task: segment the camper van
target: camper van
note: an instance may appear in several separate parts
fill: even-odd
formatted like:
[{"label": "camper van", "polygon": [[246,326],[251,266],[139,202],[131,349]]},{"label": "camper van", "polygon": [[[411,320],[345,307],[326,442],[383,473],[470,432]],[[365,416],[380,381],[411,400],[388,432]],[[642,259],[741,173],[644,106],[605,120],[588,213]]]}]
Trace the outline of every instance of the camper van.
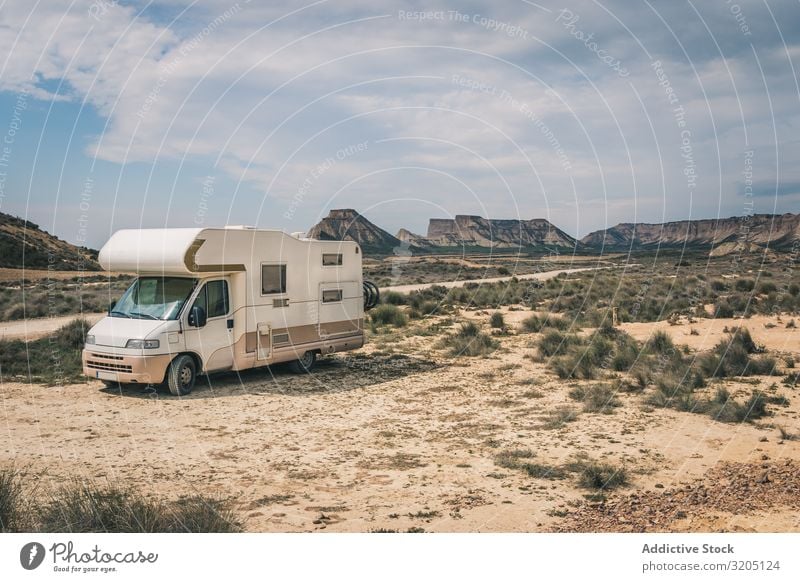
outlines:
[{"label": "camper van", "polygon": [[197,375],[242,370],[284,362],[295,372],[308,372],[320,355],[360,348],[364,343],[364,312],[378,302],[378,290],[372,283],[363,281],[361,248],[356,242],[313,240],[275,230],[263,230],[246,227],[121,230],[115,233],[99,252],[99,264],[108,271],[134,272],[139,276],[110,308],[107,315],[89,330],[82,355],[84,374],[110,385],[130,383],[154,385],[166,382],[173,395],[186,395],[193,389]]}]

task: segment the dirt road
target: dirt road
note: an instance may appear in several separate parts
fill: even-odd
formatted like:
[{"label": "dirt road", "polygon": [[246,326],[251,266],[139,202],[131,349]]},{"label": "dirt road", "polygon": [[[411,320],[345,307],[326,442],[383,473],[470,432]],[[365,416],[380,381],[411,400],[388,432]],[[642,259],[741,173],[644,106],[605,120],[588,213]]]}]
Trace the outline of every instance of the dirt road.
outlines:
[{"label": "dirt road", "polygon": [[[81,316],[80,314],[71,315],[48,318],[36,318],[24,320],[6,321],[0,322],[0,339],[20,339],[26,341],[37,339],[45,336]],[[92,325],[106,315],[105,313],[85,313],[83,315]]]}]

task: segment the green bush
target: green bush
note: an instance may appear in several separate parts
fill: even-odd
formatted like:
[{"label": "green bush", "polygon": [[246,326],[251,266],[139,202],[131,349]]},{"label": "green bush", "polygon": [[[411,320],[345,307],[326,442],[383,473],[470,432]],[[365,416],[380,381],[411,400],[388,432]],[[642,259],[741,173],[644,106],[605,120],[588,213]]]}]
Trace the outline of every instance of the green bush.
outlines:
[{"label": "green bush", "polygon": [[559,330],[565,330],[569,328],[570,322],[562,317],[556,316],[547,316],[541,317],[535,314],[530,316],[521,322],[521,330],[528,333],[537,333],[542,331],[547,328]]},{"label": "green bush", "polygon": [[392,291],[386,291],[381,296],[381,301],[384,303],[394,305],[405,305],[407,301],[406,296],[398,292]]},{"label": "green bush", "polygon": [[224,509],[220,501],[195,496],[169,503],[157,498],[146,496],[137,491],[113,485],[99,486],[93,483],[74,482],[63,486],[54,493],[49,502],[44,505],[38,515],[38,530],[45,532],[67,532],[72,533],[93,532],[122,533],[180,533],[184,532],[205,533],[225,533],[241,531],[241,526],[232,513]]},{"label": "green bush", "polygon": [[481,330],[474,322],[466,322],[461,324],[456,332],[448,335],[443,338],[440,343],[440,347],[447,348],[451,356],[468,356],[470,357],[486,355],[494,351],[499,347],[499,343]]},{"label": "green bush", "polygon": [[490,318],[490,326],[496,329],[500,329],[504,328],[505,324],[504,315],[500,312],[493,312]]},{"label": "green bush", "polygon": [[25,531],[27,529],[25,521],[27,514],[23,505],[23,488],[22,484],[23,474],[19,471],[13,468],[4,468],[0,470],[0,533]]},{"label": "green bush", "polygon": [[370,316],[372,322],[377,325],[391,325],[395,327],[402,327],[406,325],[408,320],[406,315],[396,305],[388,304],[380,304],[371,311]]}]

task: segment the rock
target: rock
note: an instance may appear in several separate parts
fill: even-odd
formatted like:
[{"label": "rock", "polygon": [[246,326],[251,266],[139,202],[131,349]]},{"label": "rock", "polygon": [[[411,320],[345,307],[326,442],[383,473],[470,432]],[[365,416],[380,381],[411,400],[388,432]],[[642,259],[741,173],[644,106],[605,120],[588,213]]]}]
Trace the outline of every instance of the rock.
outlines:
[{"label": "rock", "polygon": [[762,436],[759,440],[759,442],[768,442],[768,438],[766,436]]}]

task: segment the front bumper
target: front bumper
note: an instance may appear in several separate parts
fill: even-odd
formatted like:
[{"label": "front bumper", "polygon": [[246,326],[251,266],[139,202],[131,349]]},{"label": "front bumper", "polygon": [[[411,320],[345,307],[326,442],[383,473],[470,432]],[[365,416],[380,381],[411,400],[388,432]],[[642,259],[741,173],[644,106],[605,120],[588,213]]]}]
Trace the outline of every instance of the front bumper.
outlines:
[{"label": "front bumper", "polygon": [[170,354],[146,355],[123,355],[95,350],[84,349],[82,353],[83,375],[93,378],[126,383],[160,384],[164,380],[167,369],[174,355]]}]

